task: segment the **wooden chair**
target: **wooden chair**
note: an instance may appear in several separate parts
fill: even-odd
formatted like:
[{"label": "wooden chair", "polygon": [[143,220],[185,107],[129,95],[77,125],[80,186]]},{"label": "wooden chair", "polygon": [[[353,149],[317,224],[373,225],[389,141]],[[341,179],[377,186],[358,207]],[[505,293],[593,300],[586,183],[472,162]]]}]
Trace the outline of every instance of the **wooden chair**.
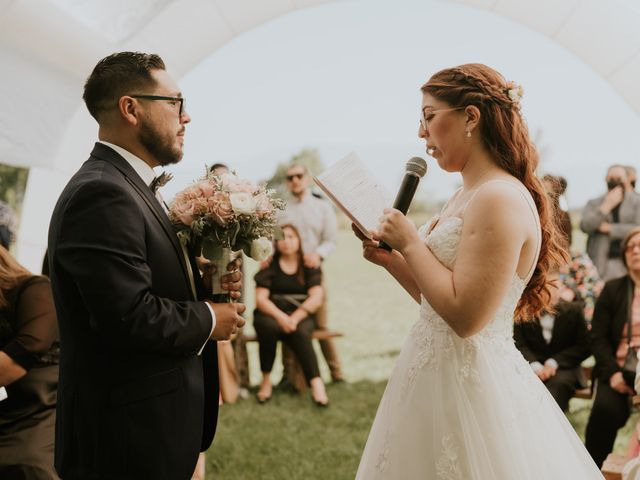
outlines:
[{"label": "wooden chair", "polygon": [[[293,353],[287,346],[283,344],[283,361],[287,367],[288,377],[289,382],[293,385],[296,391],[303,394],[308,388],[300,363]],[[341,332],[324,330],[314,330],[311,337],[316,340],[321,340],[341,337],[345,335]],[[244,338],[245,342],[250,342],[257,341],[257,335],[245,335]]]},{"label": "wooden chair", "polygon": [[629,459],[624,456],[618,455],[610,453],[604,463],[601,470],[604,476],[605,480],[621,480],[622,476],[622,471],[625,465],[629,460]]}]

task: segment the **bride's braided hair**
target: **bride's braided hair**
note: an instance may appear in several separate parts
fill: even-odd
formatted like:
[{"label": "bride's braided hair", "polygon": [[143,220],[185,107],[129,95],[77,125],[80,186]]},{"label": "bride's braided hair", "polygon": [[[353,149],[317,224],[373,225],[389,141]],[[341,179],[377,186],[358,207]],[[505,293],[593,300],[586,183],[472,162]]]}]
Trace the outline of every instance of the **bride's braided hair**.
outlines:
[{"label": "bride's braided hair", "polygon": [[437,72],[421,87],[422,93],[427,93],[453,107],[476,106],[481,113],[479,128],[480,137],[489,153],[498,166],[522,182],[532,196],[539,213],[542,237],[540,254],[532,277],[525,289],[515,312],[517,320],[531,320],[543,311],[552,309],[549,303],[550,297],[547,285],[547,275],[567,261],[567,253],[561,245],[561,238],[552,217],[553,212],[541,181],[536,177],[535,172],[538,165],[538,153],[529,136],[528,129],[520,111],[519,97],[510,95],[511,87],[498,72],[483,64],[467,64]]}]

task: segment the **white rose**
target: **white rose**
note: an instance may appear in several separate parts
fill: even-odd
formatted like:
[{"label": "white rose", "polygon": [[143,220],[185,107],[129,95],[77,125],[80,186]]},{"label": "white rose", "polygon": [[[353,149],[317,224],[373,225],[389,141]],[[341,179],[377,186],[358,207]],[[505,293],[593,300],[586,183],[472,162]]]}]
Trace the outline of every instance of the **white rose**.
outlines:
[{"label": "white rose", "polygon": [[263,261],[271,255],[273,246],[271,241],[265,237],[260,237],[260,238],[253,240],[251,244],[251,258],[259,262]]},{"label": "white rose", "polygon": [[243,214],[250,215],[255,213],[256,207],[256,201],[251,193],[245,192],[231,192],[230,195],[230,201],[233,209],[236,214]]}]

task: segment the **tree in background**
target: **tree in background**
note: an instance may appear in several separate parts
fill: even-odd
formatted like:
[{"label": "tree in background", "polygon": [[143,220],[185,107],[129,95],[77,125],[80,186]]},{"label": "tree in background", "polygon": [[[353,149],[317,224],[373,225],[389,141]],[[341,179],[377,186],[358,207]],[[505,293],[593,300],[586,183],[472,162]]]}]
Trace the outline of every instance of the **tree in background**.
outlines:
[{"label": "tree in background", "polygon": [[23,168],[0,164],[0,199],[9,205],[16,213],[20,212],[24,197],[29,170],[27,168]]},{"label": "tree in background", "polygon": [[24,168],[14,167],[0,164],[0,243],[8,249],[14,240],[18,227],[18,220],[24,198],[29,169]]}]

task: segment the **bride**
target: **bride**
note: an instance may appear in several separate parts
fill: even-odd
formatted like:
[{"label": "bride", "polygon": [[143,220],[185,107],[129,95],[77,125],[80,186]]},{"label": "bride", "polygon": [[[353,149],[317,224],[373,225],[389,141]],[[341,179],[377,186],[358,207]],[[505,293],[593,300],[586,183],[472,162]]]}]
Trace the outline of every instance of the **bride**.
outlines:
[{"label": "bride", "polygon": [[[357,479],[515,480],[596,479],[603,478],[561,410],[513,344],[513,321],[529,320],[548,306],[549,298],[545,279],[566,257],[558,243],[550,205],[535,172],[539,159],[520,111],[521,87],[505,81],[498,72],[482,64],[470,64],[439,71],[422,87],[423,97],[419,136],[425,139],[428,152],[446,172],[462,172],[463,186],[452,196],[440,215],[419,230],[397,210],[387,209],[373,240],[363,240],[364,258],[387,269],[421,307],[420,316],[404,345],[381,402],[358,469]],[[391,253],[375,247],[380,239],[394,248]]]}]

